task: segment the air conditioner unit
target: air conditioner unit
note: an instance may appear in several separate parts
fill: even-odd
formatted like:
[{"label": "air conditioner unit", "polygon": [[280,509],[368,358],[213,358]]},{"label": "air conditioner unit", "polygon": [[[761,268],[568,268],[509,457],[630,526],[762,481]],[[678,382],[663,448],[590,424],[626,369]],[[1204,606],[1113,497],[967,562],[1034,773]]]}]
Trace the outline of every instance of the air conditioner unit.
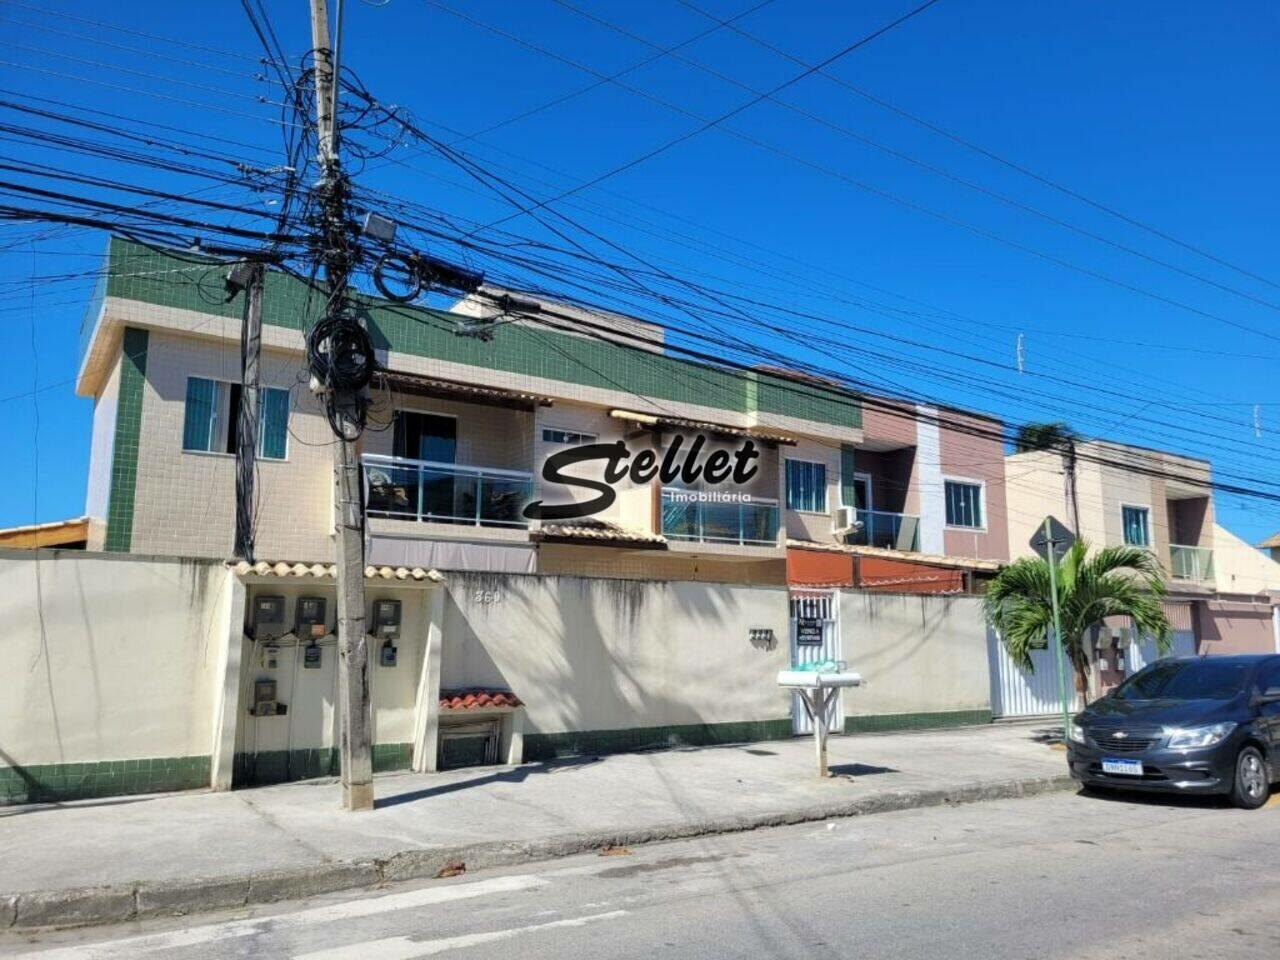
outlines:
[{"label": "air conditioner unit", "polygon": [[847,506],[839,506],[834,509],[832,514],[833,534],[838,537],[857,530],[861,528],[862,524],[857,518],[855,508]]}]

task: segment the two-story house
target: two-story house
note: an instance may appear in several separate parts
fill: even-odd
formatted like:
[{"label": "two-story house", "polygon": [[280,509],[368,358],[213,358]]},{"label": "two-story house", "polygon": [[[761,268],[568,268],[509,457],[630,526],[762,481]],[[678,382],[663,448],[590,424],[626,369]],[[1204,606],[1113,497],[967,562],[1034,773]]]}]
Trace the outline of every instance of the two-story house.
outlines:
[{"label": "two-story house", "polygon": [[[844,584],[930,592],[964,589],[968,573],[992,570],[1008,551],[999,427],[970,414],[880,401],[872,406],[830,384],[770,369],[746,371],[691,361],[664,349],[662,327],[555,304],[556,323],[502,322],[487,339],[459,335],[494,310],[490,301],[466,298],[444,311],[361,298],[360,307],[386,373],[375,383],[371,423],[362,440],[370,562],[454,570],[757,583]],[[95,398],[87,512],[91,519],[90,548],[152,554],[227,558],[232,554],[242,301],[223,294],[222,265],[114,239],[102,288],[85,319],[77,392]],[[313,561],[332,554],[332,434],[306,381],[302,334],[321,309],[320,297],[295,277],[271,272],[264,300],[262,393],[255,524],[258,557]],[[551,454],[589,443],[623,443],[632,455],[649,448],[655,461],[685,453],[700,434],[702,458],[752,442],[758,454],[753,478],[725,501],[703,481],[632,473],[613,483],[614,499],[603,511],[575,520],[527,520],[525,503],[591,499],[592,489],[547,483],[541,467]],[[602,463],[569,467],[566,476],[600,480]],[[854,507],[856,522],[837,532],[833,518],[840,506]]]},{"label": "two-story house", "polygon": [[[1049,513],[1073,527],[1093,546],[1128,545],[1151,550],[1167,573],[1169,589],[1166,610],[1176,631],[1175,652],[1184,653],[1272,652],[1278,648],[1273,603],[1280,595],[1280,566],[1236,537],[1215,521],[1211,464],[1206,460],[1141,447],[1101,441],[1076,443],[1074,498],[1068,480],[1068,462],[1060,451],[1037,450],[1012,453],[1005,462],[1011,552],[1014,557],[1031,555],[1030,539],[1037,524]],[[1117,657],[1101,656],[1112,674],[1123,675],[1115,669]],[[1127,663],[1130,669],[1150,654],[1140,652]]]}]

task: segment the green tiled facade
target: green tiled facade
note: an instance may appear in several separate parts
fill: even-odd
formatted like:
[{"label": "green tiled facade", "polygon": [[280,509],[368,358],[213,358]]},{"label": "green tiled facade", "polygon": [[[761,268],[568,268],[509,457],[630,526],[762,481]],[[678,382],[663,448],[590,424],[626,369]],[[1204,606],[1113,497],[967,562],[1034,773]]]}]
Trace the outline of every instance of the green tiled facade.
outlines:
[{"label": "green tiled facade", "polygon": [[58,802],[132,794],[198,789],[209,787],[211,763],[209,756],[177,757],[0,767],[0,804]]},{"label": "green tiled facade", "polygon": [[148,331],[135,328],[125,328],[123,336],[119,389],[113,445],[107,523],[104,547],[107,551],[128,552],[131,546],[135,495],[148,345]]},{"label": "green tiled facade", "polygon": [[[491,342],[454,335],[455,316],[428,309],[398,305],[359,295],[355,298],[377,347],[392,351],[605,389],[625,391],[647,397],[705,405],[743,413],[760,411],[850,427],[861,426],[861,407],[856,399],[832,396],[831,391],[763,373],[748,373],[543,329],[508,324]],[[229,317],[241,316],[240,297],[225,303],[222,288],[223,268],[213,262],[192,264],[189,254],[180,258],[114,237],[110,245],[106,295]],[[283,273],[268,273],[263,308],[264,323],[302,331],[320,315],[324,299],[302,281]]]},{"label": "green tiled facade", "polygon": [[526,762],[548,760],[560,757],[607,754],[676,746],[707,746],[792,738],[792,722],[789,718],[776,720],[666,726],[544,734],[528,733],[524,735],[524,758]]},{"label": "green tiled facade", "polygon": [[[259,752],[255,754],[240,753],[235,756],[233,772],[233,787],[253,786],[324,777],[337,777],[340,773],[340,751],[334,747]],[[372,753],[372,765],[374,773],[408,769],[411,765],[412,743],[373,744]]]},{"label": "green tiled facade", "polygon": [[994,719],[991,710],[957,711],[858,716],[845,717],[844,732],[850,734],[932,729],[988,724]]}]

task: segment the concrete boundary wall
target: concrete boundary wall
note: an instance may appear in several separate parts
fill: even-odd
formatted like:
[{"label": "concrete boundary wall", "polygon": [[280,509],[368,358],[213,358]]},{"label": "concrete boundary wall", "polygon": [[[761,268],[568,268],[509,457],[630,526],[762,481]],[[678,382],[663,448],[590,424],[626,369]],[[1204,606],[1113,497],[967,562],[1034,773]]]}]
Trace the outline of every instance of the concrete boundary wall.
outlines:
[{"label": "concrete boundary wall", "polygon": [[217,634],[226,611],[222,586],[229,573],[221,564],[205,561],[129,557],[73,551],[2,551],[0,559],[0,751],[0,803],[55,800],[202,787],[209,785],[218,653]]}]

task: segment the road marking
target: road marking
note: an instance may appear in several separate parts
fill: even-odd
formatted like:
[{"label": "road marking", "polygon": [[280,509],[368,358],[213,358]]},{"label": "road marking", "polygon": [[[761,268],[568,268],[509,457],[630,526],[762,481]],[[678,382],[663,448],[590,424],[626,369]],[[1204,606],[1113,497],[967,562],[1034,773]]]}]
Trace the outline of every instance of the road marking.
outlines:
[{"label": "road marking", "polygon": [[358,943],[294,956],[292,960],[417,960],[453,950],[485,944],[542,931],[584,926],[590,923],[619,918],[627,914],[626,910],[616,910],[603,913],[495,931],[431,940],[415,940],[408,937],[396,937]]},{"label": "road marking", "polygon": [[466,883],[437,886],[372,898],[357,899],[301,910],[296,912],[229,921],[162,933],[130,937],[90,944],[24,953],[18,956],[38,960],[113,960],[132,957],[140,953],[175,949],[254,934],[265,935],[281,930],[370,916],[397,910],[416,908],[495,894],[517,892],[547,885],[549,881],[531,874],[494,878]]}]

